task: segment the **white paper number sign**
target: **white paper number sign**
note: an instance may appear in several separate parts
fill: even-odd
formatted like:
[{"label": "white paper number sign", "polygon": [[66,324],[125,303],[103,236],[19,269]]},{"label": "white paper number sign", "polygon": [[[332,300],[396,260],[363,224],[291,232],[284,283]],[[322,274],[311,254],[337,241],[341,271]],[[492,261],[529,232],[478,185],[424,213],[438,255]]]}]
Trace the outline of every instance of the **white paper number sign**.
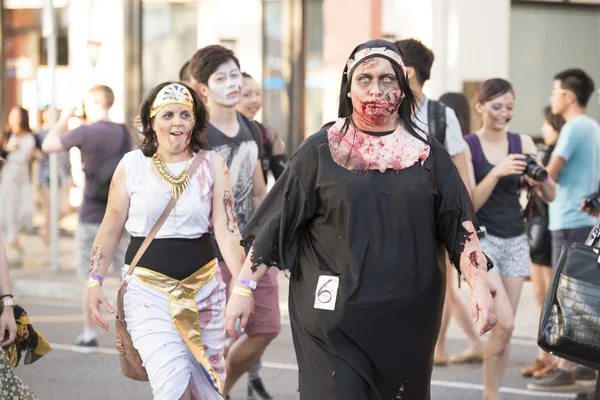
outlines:
[{"label": "white paper number sign", "polygon": [[339,278],[335,276],[321,275],[318,280],[315,296],[314,308],[318,309],[329,310],[333,311],[335,308],[336,301],[339,284]]}]

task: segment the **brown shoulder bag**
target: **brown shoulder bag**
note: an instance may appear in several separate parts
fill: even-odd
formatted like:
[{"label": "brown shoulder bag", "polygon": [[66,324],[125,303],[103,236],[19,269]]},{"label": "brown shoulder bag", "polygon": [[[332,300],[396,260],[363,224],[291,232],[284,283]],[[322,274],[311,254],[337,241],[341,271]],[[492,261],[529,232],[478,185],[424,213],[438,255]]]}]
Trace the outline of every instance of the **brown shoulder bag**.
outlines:
[{"label": "brown shoulder bag", "polygon": [[[123,283],[118,292],[117,299],[116,334],[116,347],[120,355],[120,360],[121,370],[124,375],[129,378],[140,381],[148,381],[148,376],[140,355],[136,348],[133,346],[132,339],[128,331],[124,315],[123,302],[124,295],[126,291],[129,279],[131,279],[133,272],[141,258],[174,207],[179,197],[172,197],[163,212],[141,245],[131,263],[123,281]],[[188,169],[188,174],[191,179],[204,156],[206,151],[202,150],[196,157]]]}]

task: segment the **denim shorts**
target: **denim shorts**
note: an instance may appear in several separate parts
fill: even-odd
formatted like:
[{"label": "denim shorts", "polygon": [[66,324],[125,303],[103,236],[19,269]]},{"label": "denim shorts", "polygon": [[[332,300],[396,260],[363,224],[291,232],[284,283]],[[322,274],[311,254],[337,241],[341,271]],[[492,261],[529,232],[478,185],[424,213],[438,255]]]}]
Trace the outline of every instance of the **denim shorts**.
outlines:
[{"label": "denim shorts", "polygon": [[523,234],[516,237],[508,238],[502,238],[491,235],[488,232],[485,237],[480,242],[482,249],[494,264],[494,268],[491,272],[497,271],[502,276],[524,277],[530,275],[530,261],[529,263],[530,253],[527,234]]}]

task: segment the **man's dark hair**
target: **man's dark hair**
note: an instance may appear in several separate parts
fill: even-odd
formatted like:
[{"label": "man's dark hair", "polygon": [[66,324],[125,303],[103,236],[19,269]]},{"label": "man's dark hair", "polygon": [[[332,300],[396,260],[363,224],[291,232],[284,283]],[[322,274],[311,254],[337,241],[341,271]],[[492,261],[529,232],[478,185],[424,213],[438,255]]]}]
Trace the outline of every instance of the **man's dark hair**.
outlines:
[{"label": "man's dark hair", "polygon": [[574,93],[578,103],[582,107],[586,107],[591,95],[594,90],[594,80],[585,72],[577,67],[572,69],[568,69],[555,75],[554,79],[561,81],[561,87]]},{"label": "man's dark hair", "polygon": [[420,41],[415,39],[407,39],[394,42],[401,51],[407,67],[413,67],[415,70],[417,80],[421,86],[430,78],[431,69],[434,61],[434,53]]},{"label": "man's dark hair", "polygon": [[179,75],[179,80],[182,82],[189,82],[191,77],[190,71],[189,69],[190,61],[186,61],[186,62],[182,67],[180,70]]},{"label": "man's dark hair", "polygon": [[197,50],[190,61],[189,70],[191,76],[199,83],[207,84],[210,76],[223,64],[231,60],[234,61],[238,68],[240,68],[240,62],[232,51],[220,45],[210,45]]}]

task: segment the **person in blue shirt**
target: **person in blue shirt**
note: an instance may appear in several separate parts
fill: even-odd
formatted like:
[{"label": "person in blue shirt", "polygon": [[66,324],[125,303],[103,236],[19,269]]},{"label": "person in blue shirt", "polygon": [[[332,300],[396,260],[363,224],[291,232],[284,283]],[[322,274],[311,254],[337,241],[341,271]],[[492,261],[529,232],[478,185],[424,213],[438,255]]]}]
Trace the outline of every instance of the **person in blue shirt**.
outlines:
[{"label": "person in blue shirt", "polygon": [[[560,115],[567,121],[561,129],[559,138],[547,168],[550,177],[556,181],[556,198],[549,206],[549,227],[552,237],[552,259],[553,265],[557,264],[562,246],[569,246],[576,242],[584,242],[595,223],[595,218],[580,208],[582,199],[587,195],[597,191],[600,183],[600,125],[587,114],[587,104],[594,90],[594,83],[590,76],[580,69],[569,69],[555,75],[550,101],[552,112]],[[555,372],[545,379],[527,386],[532,390],[571,390],[576,388],[577,384],[594,383],[596,379],[595,372],[561,359]]]}]

